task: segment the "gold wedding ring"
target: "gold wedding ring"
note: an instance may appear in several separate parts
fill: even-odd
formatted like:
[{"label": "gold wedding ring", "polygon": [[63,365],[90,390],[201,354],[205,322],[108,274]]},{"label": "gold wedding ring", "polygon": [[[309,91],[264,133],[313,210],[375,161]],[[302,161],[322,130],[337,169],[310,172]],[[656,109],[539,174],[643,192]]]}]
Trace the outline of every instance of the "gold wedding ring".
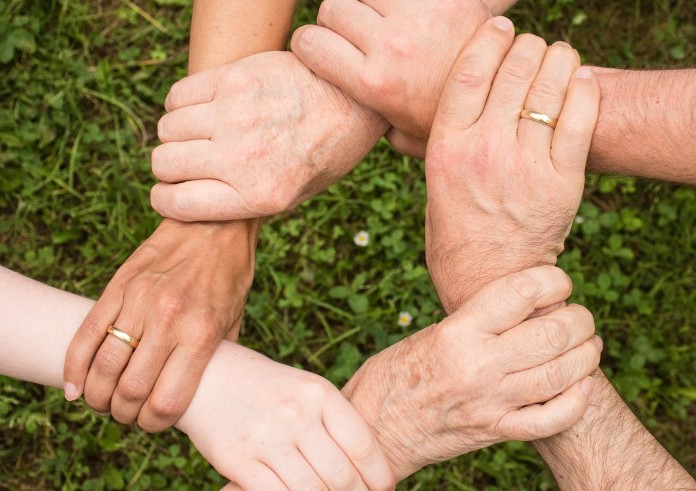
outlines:
[{"label": "gold wedding ring", "polygon": [[552,128],[556,128],[558,120],[549,116],[545,114],[536,112],[528,109],[525,109],[521,112],[520,117],[526,119],[548,126]]},{"label": "gold wedding ring", "polygon": [[107,333],[112,335],[127,344],[133,348],[137,348],[139,344],[139,340],[136,339],[112,325],[107,329]]}]

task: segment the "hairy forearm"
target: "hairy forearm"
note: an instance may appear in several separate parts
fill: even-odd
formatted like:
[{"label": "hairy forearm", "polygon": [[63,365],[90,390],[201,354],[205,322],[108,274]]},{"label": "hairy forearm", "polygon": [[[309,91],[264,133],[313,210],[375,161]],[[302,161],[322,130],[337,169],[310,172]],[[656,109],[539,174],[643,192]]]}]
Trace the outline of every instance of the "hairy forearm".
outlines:
[{"label": "hairy forearm", "polygon": [[562,490],[657,489],[694,489],[696,482],[660,444],[638,420],[602,373],[597,369],[590,406],[582,419],[573,428],[553,437],[535,442],[535,446],[550,467]]},{"label": "hairy forearm", "polygon": [[696,185],[696,137],[696,69],[648,71],[610,69],[594,67],[601,90],[601,103],[599,117],[588,162],[588,169],[597,172],[622,174]]}]

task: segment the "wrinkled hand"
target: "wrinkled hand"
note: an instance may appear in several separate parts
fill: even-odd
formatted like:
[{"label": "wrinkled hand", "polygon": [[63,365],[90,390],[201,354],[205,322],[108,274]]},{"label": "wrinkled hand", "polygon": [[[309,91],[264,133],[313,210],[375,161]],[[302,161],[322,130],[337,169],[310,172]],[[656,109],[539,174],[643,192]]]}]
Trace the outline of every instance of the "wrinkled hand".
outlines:
[{"label": "wrinkled hand", "polygon": [[[598,112],[599,89],[588,68],[579,68],[579,54],[565,43],[557,43],[548,48],[541,38],[524,34],[513,40],[512,23],[505,30],[496,26],[505,18],[497,18],[486,23],[462,52],[443,94],[428,145],[426,164],[428,203],[426,213],[426,257],[432,279],[446,310],[452,312],[479,287],[495,278],[536,265],[553,264],[561,251],[582,197],[585,165]],[[524,107],[559,119],[556,129],[519,117]]]},{"label": "wrinkled hand", "polygon": [[411,155],[423,157],[440,96],[450,70],[460,51],[481,24],[492,16],[488,7],[481,0],[445,0],[434,2],[422,2],[410,0],[323,0],[317,19],[318,26],[304,26],[295,31],[291,44],[293,52],[318,75],[337,86],[360,103],[384,116],[393,126],[387,136],[398,151]]},{"label": "wrinkled hand", "polygon": [[196,447],[218,472],[235,483],[231,488],[254,491],[329,489],[334,490],[388,490],[394,488],[394,479],[389,464],[369,428],[358,413],[333,385],[321,377],[274,362],[259,354],[235,344],[223,341],[206,369],[200,386],[191,404],[177,426],[188,435]]},{"label": "wrinkled hand", "polygon": [[164,216],[186,221],[205,220],[232,220],[266,216],[282,212],[323,190],[355,167],[389,127],[382,118],[360,106],[335,87],[316,76],[290,52],[269,52],[252,56],[230,65],[192,75],[174,84],[166,100],[167,114],[159,121],[158,134],[163,144],[154,150],[152,156],[153,173],[162,181],[152,189],[151,200],[153,207]]},{"label": "wrinkled hand", "polygon": [[[258,225],[251,222],[236,224],[187,224],[165,220],[150,238],[143,243],[117,272],[76,333],[67,352],[64,374],[66,397],[73,400],[84,391],[85,401],[98,412],[111,414],[119,422],[129,424],[135,421],[146,431],[160,431],[172,425],[185,410],[195,391],[205,366],[222,338],[228,333],[236,339],[247,294],[251,285]],[[105,331],[111,324],[140,341],[136,350]]]},{"label": "wrinkled hand", "polygon": [[567,429],[580,419],[588,405],[593,381],[587,376],[598,366],[602,343],[594,334],[593,316],[583,307],[571,304],[544,316],[524,321],[536,309],[564,301],[569,296],[572,286],[569,278],[559,268],[544,266],[512,274],[492,282],[477,293],[455,313],[441,322],[417,333],[369,359],[348,383],[342,391],[371,427],[391,463],[398,481],[428,464],[441,461],[506,440],[530,440],[546,437]]}]

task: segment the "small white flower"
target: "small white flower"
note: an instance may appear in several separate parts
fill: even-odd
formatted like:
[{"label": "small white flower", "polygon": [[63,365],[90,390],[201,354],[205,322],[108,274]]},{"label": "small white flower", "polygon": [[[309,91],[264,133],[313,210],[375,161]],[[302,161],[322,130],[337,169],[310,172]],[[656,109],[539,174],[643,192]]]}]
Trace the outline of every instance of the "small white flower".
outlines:
[{"label": "small white flower", "polygon": [[369,243],[369,233],[365,231],[359,231],[359,232],[355,234],[353,240],[356,245],[360,247],[366,247]]},{"label": "small white flower", "polygon": [[575,220],[574,218],[575,223],[580,224],[584,223],[585,222],[585,218],[580,215],[576,215]]},{"label": "small white flower", "polygon": [[410,313],[406,312],[400,312],[398,320],[398,325],[402,327],[406,327],[410,325],[411,324],[413,319]]}]

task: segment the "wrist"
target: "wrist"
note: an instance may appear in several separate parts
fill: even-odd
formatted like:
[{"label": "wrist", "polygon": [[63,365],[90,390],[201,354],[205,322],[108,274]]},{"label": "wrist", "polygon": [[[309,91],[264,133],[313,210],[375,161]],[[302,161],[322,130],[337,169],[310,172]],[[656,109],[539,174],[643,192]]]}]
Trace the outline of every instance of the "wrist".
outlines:
[{"label": "wrist", "polygon": [[486,8],[490,11],[492,15],[501,15],[504,13],[518,1],[516,0],[482,0],[482,2]]}]

